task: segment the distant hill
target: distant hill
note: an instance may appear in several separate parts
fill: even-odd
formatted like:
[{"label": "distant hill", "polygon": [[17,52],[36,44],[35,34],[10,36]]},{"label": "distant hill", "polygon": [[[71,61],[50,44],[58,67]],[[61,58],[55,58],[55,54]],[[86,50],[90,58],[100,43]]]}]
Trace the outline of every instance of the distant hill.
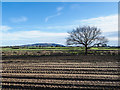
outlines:
[{"label": "distant hill", "polygon": [[66,47],[64,45],[52,43],[38,43],[34,44],[22,45],[23,47],[26,46],[35,46],[48,47]]}]

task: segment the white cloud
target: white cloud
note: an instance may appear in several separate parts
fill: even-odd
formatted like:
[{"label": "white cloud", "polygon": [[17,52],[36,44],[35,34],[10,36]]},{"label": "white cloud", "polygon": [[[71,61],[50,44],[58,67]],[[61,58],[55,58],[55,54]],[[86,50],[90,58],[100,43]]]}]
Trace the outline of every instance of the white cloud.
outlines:
[{"label": "white cloud", "polygon": [[61,9],[62,11],[64,7],[57,7],[57,12],[61,11]]},{"label": "white cloud", "polygon": [[107,37],[109,41],[118,41],[118,37]]},{"label": "white cloud", "polygon": [[94,18],[82,20],[78,20],[75,22],[79,23],[78,22],[82,24],[83,25],[97,26],[99,28],[104,32],[113,32],[118,31],[118,15],[109,15],[111,16],[107,16]]},{"label": "white cloud", "polygon": [[[38,30],[33,29],[33,31],[23,31],[11,32],[7,33],[9,32],[3,32],[3,39],[4,43],[6,41],[10,42],[15,41],[21,41],[19,40],[26,42],[26,44],[33,41],[33,43],[38,42],[51,42],[65,44],[66,39],[64,39],[68,36],[67,31],[71,31],[74,28],[78,27],[79,25],[83,26],[81,25],[87,25],[96,26],[100,28],[104,33],[103,33],[106,38],[108,38],[109,42],[113,42],[113,41],[117,42],[118,40],[118,38],[115,33],[117,33],[118,29],[118,16],[116,15],[109,15],[111,16],[100,17],[87,19],[81,20],[77,20],[71,24],[62,26],[53,26],[39,27],[39,29],[39,30]],[[39,31],[40,30],[65,30],[63,31],[66,32],[67,33],[58,33],[54,32],[54,33],[43,32]],[[46,18],[46,22],[50,19],[54,17],[54,16],[58,16],[59,14],[51,16],[50,16]],[[110,34],[113,33],[115,34],[113,36],[107,35],[110,33]],[[11,28],[6,28],[6,30],[8,30]]]},{"label": "white cloud", "polygon": [[45,18],[45,22],[48,22],[48,20],[57,16],[61,15],[61,13],[57,13],[57,14],[49,16]]},{"label": "white cloud", "polygon": [[30,39],[40,38],[44,39],[45,36],[45,38],[54,37],[64,37],[68,34],[66,33],[53,33],[43,32],[35,30],[33,31],[22,31],[7,33],[2,33],[3,39],[4,40],[17,40]]},{"label": "white cloud", "polygon": [[43,32],[35,30],[33,31],[22,31],[12,32],[6,33],[2,33],[2,39],[0,36],[0,40],[2,40],[2,44],[3,46],[6,45],[17,45],[26,44],[39,42],[43,43],[41,42],[47,43],[45,42],[50,43],[54,43],[65,44],[65,39],[67,35],[67,33],[53,33]]},{"label": "white cloud", "polygon": [[23,16],[22,17],[14,18],[9,19],[12,21],[10,22],[16,23],[20,22],[24,22],[28,20],[28,18]]},{"label": "white cloud", "polygon": [[57,14],[51,15],[52,16],[48,16],[45,18],[45,22],[48,22],[49,19],[62,15],[61,14],[60,10],[61,11],[62,11],[64,7],[57,7],[56,10],[57,10]]},{"label": "white cloud", "polygon": [[7,26],[0,26],[0,31],[7,31],[13,28],[10,28],[12,27]]},{"label": "white cloud", "polygon": [[[118,15],[112,15],[103,17],[92,18],[88,19],[78,20],[73,21],[73,24],[67,25],[58,26],[54,26],[40,27],[38,28],[40,29],[55,30],[62,30],[69,31],[73,29],[74,28],[78,27],[80,24],[80,26],[85,25],[95,26],[101,29],[101,31],[109,34],[109,32],[117,32],[118,30]],[[49,17],[47,18],[46,19],[46,23],[48,20],[49,19],[53,17]]]}]

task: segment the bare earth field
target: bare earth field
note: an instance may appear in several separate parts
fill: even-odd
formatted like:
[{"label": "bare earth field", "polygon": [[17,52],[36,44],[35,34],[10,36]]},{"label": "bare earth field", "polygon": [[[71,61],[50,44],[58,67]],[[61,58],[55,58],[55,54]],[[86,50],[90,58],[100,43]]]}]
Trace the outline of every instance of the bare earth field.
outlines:
[{"label": "bare earth field", "polygon": [[98,90],[119,90],[120,88],[120,77],[119,79],[120,69],[119,62],[120,56],[86,56],[82,55],[80,56],[35,56],[37,57],[29,56],[6,56],[8,57],[3,56],[2,65],[2,90],[20,90],[18,89],[27,90],[50,90],[63,88],[70,89],[78,89],[82,90],[84,89],[89,90],[87,89]]}]

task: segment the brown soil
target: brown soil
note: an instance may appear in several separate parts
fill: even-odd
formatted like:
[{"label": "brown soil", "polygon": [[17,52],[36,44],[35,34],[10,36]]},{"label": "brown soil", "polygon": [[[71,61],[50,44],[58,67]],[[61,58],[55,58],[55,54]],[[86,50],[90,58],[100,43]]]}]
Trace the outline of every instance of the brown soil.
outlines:
[{"label": "brown soil", "polygon": [[112,90],[119,90],[120,86],[120,82],[119,75],[120,72],[119,59],[120,56],[86,56],[80,55],[82,56],[3,56],[2,65],[2,84],[3,90],[20,90],[18,89],[27,90],[43,90],[58,89],[62,88],[71,89],[82,89],[80,90],[86,89],[86,90],[90,89],[94,90],[95,89],[99,90],[103,89]]}]

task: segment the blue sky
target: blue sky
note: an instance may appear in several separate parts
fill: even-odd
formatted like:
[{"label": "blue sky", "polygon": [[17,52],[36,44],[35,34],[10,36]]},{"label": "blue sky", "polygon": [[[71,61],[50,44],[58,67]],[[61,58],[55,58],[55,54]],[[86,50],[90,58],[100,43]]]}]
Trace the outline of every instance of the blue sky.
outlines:
[{"label": "blue sky", "polygon": [[117,24],[118,16],[118,7],[117,2],[69,2],[15,2],[3,2],[2,5],[2,38],[2,44],[3,46],[10,45],[18,45],[36,43],[44,43],[49,42],[47,43],[52,43],[67,44],[65,43],[67,36],[67,32],[72,30],[74,28],[84,25],[96,26],[100,28],[101,28],[102,31],[104,36],[106,36],[109,40],[109,45],[117,45],[118,43],[117,39],[118,29],[118,22]]}]

